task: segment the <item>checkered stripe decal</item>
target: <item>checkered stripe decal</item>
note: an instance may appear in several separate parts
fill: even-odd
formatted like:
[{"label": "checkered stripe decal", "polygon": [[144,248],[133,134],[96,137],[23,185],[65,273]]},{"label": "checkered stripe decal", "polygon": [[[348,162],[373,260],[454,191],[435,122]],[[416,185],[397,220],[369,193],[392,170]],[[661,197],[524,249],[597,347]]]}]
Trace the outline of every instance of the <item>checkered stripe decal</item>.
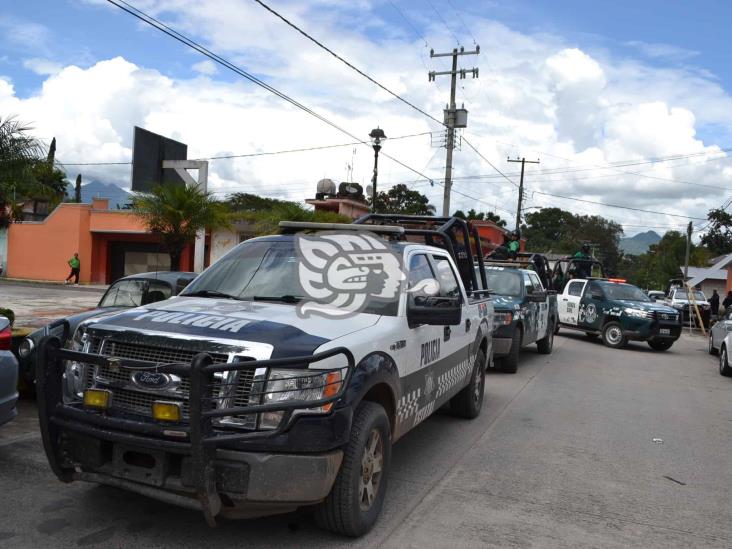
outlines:
[{"label": "checkered stripe decal", "polygon": [[414,415],[418,407],[418,401],[421,395],[421,388],[408,393],[400,398],[397,408],[397,421],[401,422]]},{"label": "checkered stripe decal", "polygon": [[470,366],[472,363],[472,359],[468,358],[445,372],[438,377],[438,386],[436,398],[438,398],[444,394],[467,377],[470,372]]}]

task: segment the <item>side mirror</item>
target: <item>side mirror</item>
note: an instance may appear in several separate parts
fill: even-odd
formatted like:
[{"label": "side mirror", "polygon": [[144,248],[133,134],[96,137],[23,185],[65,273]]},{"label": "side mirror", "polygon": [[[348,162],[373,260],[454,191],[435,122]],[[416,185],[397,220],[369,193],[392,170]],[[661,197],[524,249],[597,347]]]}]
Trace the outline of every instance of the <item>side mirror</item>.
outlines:
[{"label": "side mirror", "polygon": [[178,295],[181,291],[187,287],[193,279],[183,278],[181,277],[176,280],[175,293],[175,295]]},{"label": "side mirror", "polygon": [[528,298],[529,302],[542,303],[546,301],[547,297],[547,292],[542,290],[538,290],[540,291],[535,291],[529,294]]},{"label": "side mirror", "polygon": [[412,328],[423,324],[430,325],[438,325],[443,326],[460,324],[462,310],[460,297],[437,297],[415,296],[414,301],[409,299],[407,309],[407,318],[409,327]]},{"label": "side mirror", "polygon": [[592,291],[590,295],[591,298],[598,301],[604,301],[605,298],[602,292],[598,291]]}]

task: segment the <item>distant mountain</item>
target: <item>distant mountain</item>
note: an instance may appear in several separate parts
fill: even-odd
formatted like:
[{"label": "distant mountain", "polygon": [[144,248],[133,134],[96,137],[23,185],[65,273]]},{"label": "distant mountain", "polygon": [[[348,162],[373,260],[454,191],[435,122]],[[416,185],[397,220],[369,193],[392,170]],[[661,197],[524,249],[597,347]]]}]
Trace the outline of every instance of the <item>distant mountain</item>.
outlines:
[{"label": "distant mountain", "polygon": [[656,244],[663,238],[653,230],[650,230],[646,232],[637,234],[632,237],[620,239],[620,247],[623,252],[633,255],[640,255],[648,251],[650,245]]},{"label": "distant mountain", "polygon": [[[81,191],[82,203],[91,203],[93,198],[97,197],[102,198],[109,198],[109,209],[117,209],[123,207],[131,202],[132,195],[117,185],[93,181],[86,184],[82,184]],[[68,196],[73,199],[74,195],[74,186],[72,182],[67,187]]]}]

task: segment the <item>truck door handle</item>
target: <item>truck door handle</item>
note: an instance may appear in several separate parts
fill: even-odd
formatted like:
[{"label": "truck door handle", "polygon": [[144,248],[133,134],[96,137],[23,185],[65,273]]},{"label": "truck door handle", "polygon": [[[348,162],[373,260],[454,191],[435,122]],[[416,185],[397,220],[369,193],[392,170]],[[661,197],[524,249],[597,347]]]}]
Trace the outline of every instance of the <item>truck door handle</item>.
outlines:
[{"label": "truck door handle", "polygon": [[467,318],[465,324],[466,332],[469,332],[471,327],[471,320]]},{"label": "truck door handle", "polygon": [[562,301],[566,301],[565,302],[569,300],[567,298],[563,298]]},{"label": "truck door handle", "polygon": [[449,341],[451,334],[451,327],[449,326],[445,326],[444,329],[444,341]]}]

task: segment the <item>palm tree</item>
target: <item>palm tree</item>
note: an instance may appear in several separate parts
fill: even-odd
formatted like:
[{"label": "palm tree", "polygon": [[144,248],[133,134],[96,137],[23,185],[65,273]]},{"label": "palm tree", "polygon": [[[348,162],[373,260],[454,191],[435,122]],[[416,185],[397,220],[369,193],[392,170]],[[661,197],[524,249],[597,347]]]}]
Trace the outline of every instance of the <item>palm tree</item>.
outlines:
[{"label": "palm tree", "polygon": [[[15,189],[32,181],[34,167],[43,154],[42,143],[27,133],[32,129],[12,117],[0,118],[0,227],[6,227],[14,217],[12,211],[15,207],[13,193]],[[9,215],[7,210],[11,210]]]},{"label": "palm tree", "polygon": [[196,186],[168,185],[154,186],[150,193],[135,193],[132,200],[132,210],[146,225],[151,232],[161,238],[170,256],[172,270],[180,270],[180,261],[182,253],[186,246],[194,242],[198,231],[206,228],[215,229],[229,227],[228,215],[225,206],[208,193],[202,191]]}]

